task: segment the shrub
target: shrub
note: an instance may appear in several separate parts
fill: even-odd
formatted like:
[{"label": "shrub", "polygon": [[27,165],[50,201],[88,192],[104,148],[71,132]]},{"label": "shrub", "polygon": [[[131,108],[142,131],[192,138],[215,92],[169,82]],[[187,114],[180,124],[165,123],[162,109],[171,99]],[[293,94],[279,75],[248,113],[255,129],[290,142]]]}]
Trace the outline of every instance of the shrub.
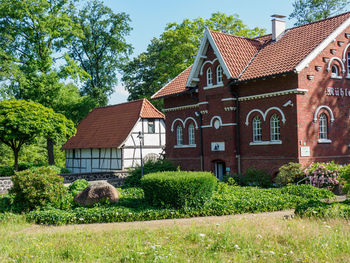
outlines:
[{"label": "shrub", "polygon": [[347,165],[343,167],[340,172],[340,177],[344,186],[343,191],[348,194],[350,194],[350,165]]},{"label": "shrub", "polygon": [[282,194],[286,194],[298,196],[308,200],[320,200],[325,199],[329,200],[335,198],[335,196],[332,192],[327,189],[321,189],[314,187],[310,185],[293,185],[291,184],[281,188],[281,192]]},{"label": "shrub", "polygon": [[200,207],[207,201],[211,199],[214,190],[217,182],[217,180],[210,172],[186,172],[183,171],[179,172],[160,172],[146,175],[141,180],[141,184],[145,194],[145,198],[151,205],[160,206],[168,205],[179,208],[184,207]]},{"label": "shrub", "polygon": [[21,203],[26,210],[31,210],[37,208],[47,207],[48,206],[56,208],[67,208],[70,206],[66,187],[63,184],[63,178],[57,175],[54,169],[50,167],[40,167],[36,171],[26,170],[21,172],[17,172],[12,178],[13,186],[10,190],[10,194],[14,194],[14,203]]},{"label": "shrub", "polygon": [[[159,159],[155,161],[149,160],[144,163],[143,168],[144,175],[152,173],[167,171],[176,171],[176,167],[175,166],[170,160],[166,159]],[[132,174],[125,179],[125,186],[132,186],[132,187],[136,186],[140,186],[141,184],[140,179],[141,181],[141,168],[142,167],[138,166],[132,170],[130,174]]]},{"label": "shrub", "polygon": [[279,168],[279,172],[276,178],[275,179],[275,183],[279,186],[284,186],[291,183],[296,183],[305,178],[306,176],[302,169],[301,168],[301,164],[299,163],[295,163],[291,162],[289,163],[284,165]]},{"label": "shrub", "polygon": [[89,182],[87,180],[83,179],[79,179],[73,182],[73,183],[69,185],[68,190],[71,194],[73,198],[74,197],[80,192],[84,190],[89,184]]},{"label": "shrub", "polygon": [[301,217],[307,217],[328,218],[339,218],[350,219],[350,206],[348,202],[343,202],[327,203],[317,200],[310,200],[312,201],[305,202],[298,205],[295,210],[295,214],[300,216]]},{"label": "shrub", "polygon": [[233,178],[239,185],[244,186],[256,186],[263,187],[267,188],[272,186],[271,175],[266,172],[268,171],[256,169],[254,167],[250,167],[252,168],[247,169],[245,175],[234,175]]},{"label": "shrub", "polygon": [[312,185],[316,187],[323,188],[334,189],[335,186],[339,184],[339,178],[338,178],[342,167],[340,165],[333,163],[335,162],[332,162],[328,163],[313,163],[309,168],[305,170],[305,174],[308,176],[308,180],[305,182]]},{"label": "shrub", "polygon": [[0,177],[10,177],[10,176],[14,175],[14,168],[10,166],[2,166],[4,167],[0,167]]}]

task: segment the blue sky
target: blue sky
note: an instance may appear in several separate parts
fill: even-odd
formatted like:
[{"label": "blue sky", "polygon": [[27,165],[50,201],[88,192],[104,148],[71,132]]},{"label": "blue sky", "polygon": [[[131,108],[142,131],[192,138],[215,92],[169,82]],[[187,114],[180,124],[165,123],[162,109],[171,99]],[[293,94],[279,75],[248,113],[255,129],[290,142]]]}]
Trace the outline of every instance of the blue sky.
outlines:
[{"label": "blue sky", "polygon": [[[130,15],[132,21],[131,25],[133,29],[130,35],[127,39],[134,47],[134,51],[133,56],[136,56],[145,50],[153,37],[158,37],[164,30],[167,23],[172,22],[180,22],[187,18],[192,19],[200,17],[209,18],[212,13],[219,11],[228,14],[238,14],[240,19],[248,26],[252,28],[257,26],[266,29],[269,34],[271,31],[271,20],[270,16],[273,14],[279,14],[288,16],[292,11],[292,4],[293,0],[247,0],[243,1],[231,0],[179,0],[175,1],[157,0],[104,0],[104,3],[116,12],[124,12]],[[119,83],[110,99],[109,103],[114,104],[126,102],[128,94],[122,86],[119,75]],[[295,21],[287,21],[287,27],[292,27]]]}]

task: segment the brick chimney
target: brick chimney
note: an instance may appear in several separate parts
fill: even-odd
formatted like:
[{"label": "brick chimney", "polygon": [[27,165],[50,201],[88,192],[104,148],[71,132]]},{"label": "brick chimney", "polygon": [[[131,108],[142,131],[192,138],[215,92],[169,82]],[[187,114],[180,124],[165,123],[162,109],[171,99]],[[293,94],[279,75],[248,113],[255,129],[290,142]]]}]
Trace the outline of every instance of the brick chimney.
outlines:
[{"label": "brick chimney", "polygon": [[284,19],[286,17],[284,16],[275,14],[270,17],[274,18],[272,20],[272,40],[276,41],[280,40],[279,39],[285,31],[286,27],[286,23]]}]

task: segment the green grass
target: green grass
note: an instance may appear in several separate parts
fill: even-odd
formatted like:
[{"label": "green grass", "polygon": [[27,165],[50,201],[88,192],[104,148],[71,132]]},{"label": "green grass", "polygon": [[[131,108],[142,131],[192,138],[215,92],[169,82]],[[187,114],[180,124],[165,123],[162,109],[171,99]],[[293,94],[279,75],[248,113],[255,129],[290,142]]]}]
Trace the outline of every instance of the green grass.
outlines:
[{"label": "green grass", "polygon": [[209,222],[181,223],[158,226],[157,222],[145,226],[144,223],[133,223],[132,227],[128,225],[118,224],[93,225],[65,226],[57,228],[32,225],[25,222],[22,216],[10,216],[0,223],[0,262],[231,262],[350,262],[350,222],[342,219],[325,221],[312,219],[300,219],[284,220],[279,217],[256,216],[228,218],[223,219],[215,218]]}]

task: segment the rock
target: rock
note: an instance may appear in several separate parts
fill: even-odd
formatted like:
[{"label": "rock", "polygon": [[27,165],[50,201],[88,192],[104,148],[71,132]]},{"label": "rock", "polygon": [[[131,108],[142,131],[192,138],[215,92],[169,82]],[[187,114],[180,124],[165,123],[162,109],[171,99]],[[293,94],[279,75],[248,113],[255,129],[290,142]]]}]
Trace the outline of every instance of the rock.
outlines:
[{"label": "rock", "polygon": [[94,182],[74,197],[74,201],[83,206],[90,206],[98,202],[107,200],[111,203],[115,203],[118,202],[119,198],[119,193],[115,187],[114,187],[110,184],[106,182]]}]

